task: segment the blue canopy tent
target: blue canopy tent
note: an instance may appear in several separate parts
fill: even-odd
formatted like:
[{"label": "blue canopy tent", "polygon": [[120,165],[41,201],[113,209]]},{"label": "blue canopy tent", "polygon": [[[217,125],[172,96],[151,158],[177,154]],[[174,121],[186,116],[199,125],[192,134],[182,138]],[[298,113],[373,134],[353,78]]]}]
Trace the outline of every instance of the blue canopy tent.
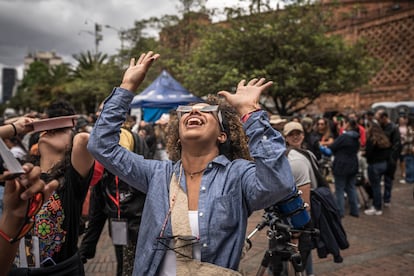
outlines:
[{"label": "blue canopy tent", "polygon": [[163,113],[167,113],[178,106],[196,102],[204,102],[201,98],[195,96],[188,91],[165,70],[163,70],[159,76],[145,89],[139,94],[135,96],[131,104],[131,108],[142,108],[144,121],[149,122],[154,122],[160,118]]}]

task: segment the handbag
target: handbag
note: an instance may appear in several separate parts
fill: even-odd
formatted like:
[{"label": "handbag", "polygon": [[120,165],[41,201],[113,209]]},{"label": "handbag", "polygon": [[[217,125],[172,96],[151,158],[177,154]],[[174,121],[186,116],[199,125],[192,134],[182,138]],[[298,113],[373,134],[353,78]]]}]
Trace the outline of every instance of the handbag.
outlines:
[{"label": "handbag", "polygon": [[[190,258],[187,256],[192,256],[192,246],[188,246],[188,240],[182,239],[175,239],[176,265],[176,275],[191,275],[214,276],[220,275],[227,276],[241,276],[242,274],[236,271],[213,264]],[[170,186],[170,201],[174,207],[171,212],[171,220],[173,237],[187,237],[192,236],[188,214],[188,200],[187,195],[181,188],[179,184],[181,178],[182,168],[180,168],[180,175],[178,181],[174,173],[171,179]]]}]

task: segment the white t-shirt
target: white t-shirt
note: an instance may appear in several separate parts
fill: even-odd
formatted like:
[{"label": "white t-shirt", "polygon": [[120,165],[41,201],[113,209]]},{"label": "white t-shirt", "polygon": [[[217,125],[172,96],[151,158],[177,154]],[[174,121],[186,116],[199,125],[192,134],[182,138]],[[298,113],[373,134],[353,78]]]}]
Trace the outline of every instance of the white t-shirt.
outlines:
[{"label": "white t-shirt", "polygon": [[[166,254],[162,263],[162,265],[159,276],[175,276],[176,274],[176,253],[172,250],[167,250]],[[192,233],[193,237],[199,237],[198,216],[198,211],[188,211],[190,226]],[[201,247],[199,243],[198,243],[194,245],[193,246],[193,258],[199,260],[201,260]],[[174,245],[169,244],[172,246]]]},{"label": "white t-shirt", "polygon": [[291,167],[293,176],[295,180],[297,187],[299,187],[308,183],[311,183],[311,188],[317,188],[317,181],[315,176],[313,172],[312,165],[306,156],[299,152],[291,148],[288,155],[288,160]]}]

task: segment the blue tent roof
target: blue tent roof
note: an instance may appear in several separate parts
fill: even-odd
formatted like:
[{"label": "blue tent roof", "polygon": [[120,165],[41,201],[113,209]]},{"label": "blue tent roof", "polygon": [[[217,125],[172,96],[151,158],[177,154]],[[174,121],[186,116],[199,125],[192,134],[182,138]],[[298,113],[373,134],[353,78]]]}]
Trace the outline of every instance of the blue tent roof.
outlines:
[{"label": "blue tent roof", "polygon": [[165,70],[163,70],[159,76],[145,89],[139,94],[135,96],[131,104],[131,108],[164,108],[164,109],[177,107],[179,105],[184,105],[195,102],[204,102],[201,98],[195,96],[188,91]]}]

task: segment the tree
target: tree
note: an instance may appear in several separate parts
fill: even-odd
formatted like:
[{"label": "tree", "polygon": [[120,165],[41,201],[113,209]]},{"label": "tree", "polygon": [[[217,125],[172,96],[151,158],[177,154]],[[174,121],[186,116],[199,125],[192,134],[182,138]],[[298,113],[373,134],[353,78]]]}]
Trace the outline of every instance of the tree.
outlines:
[{"label": "tree", "polygon": [[305,5],[302,3],[288,6],[283,10],[278,12],[270,12],[231,19],[225,24],[212,26],[205,34],[198,47],[179,69],[183,85],[200,96],[219,91],[225,88],[232,90],[241,78],[249,79],[255,77],[264,77],[275,82],[268,94],[273,100],[280,115],[290,115],[305,108],[321,95],[325,93],[331,93],[336,94],[350,91],[367,83],[375,71],[375,60],[367,55],[362,41],[352,44],[345,42],[342,37],[326,34],[328,27],[326,23],[328,11],[322,11],[318,5]]},{"label": "tree", "polygon": [[18,88],[16,96],[11,99],[9,106],[19,109],[23,107],[32,110],[42,111],[46,107],[53,101],[61,97],[64,90],[64,85],[66,82],[71,80],[70,68],[68,64],[62,64],[50,68],[47,64],[37,61],[31,64],[26,72],[21,84]]},{"label": "tree", "polygon": [[100,102],[108,95],[112,88],[119,85],[122,74],[121,69],[113,57],[109,59],[107,55],[102,53],[92,54],[88,52],[73,56],[79,62],[74,72],[74,77],[72,81],[68,82],[64,85],[65,95],[70,98],[71,102],[77,110],[86,113],[94,113]]}]

